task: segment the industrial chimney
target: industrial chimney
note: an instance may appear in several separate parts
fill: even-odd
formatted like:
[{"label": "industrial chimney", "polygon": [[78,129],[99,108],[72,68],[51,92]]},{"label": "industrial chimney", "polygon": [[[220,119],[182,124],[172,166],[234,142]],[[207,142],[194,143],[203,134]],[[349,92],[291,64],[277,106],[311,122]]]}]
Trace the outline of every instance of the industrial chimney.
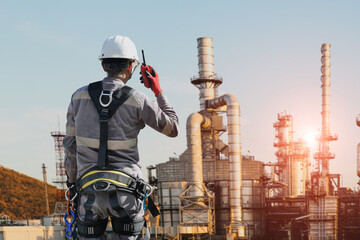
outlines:
[{"label": "industrial chimney", "polygon": [[330,181],[328,176],[329,172],[329,163],[330,159],[334,159],[335,157],[334,153],[330,153],[330,141],[336,141],[338,136],[330,134],[330,76],[330,44],[324,43],[321,48],[322,57],[321,58],[321,64],[322,62],[321,71],[322,75],[321,76],[322,100],[322,110],[321,114],[322,118],[322,128],[321,135],[319,139],[319,152],[315,153],[314,156],[318,163],[319,177],[319,189],[320,193],[324,193],[326,195],[330,195]]},{"label": "industrial chimney", "polygon": [[[218,117],[217,113],[218,109],[226,109],[228,133],[229,163],[230,178],[229,185],[230,221],[227,237],[232,239],[245,236],[245,229],[242,218],[241,193],[242,178],[241,177],[241,153],[240,130],[240,107],[237,98],[231,94],[226,94],[217,98],[217,88],[222,82],[222,78],[217,76],[214,72],[213,49],[212,43],[213,38],[197,38],[198,59],[199,75],[191,78],[191,83],[195,85],[200,91],[200,112],[192,114],[188,119],[187,125],[188,143],[188,149],[190,150],[192,171],[191,174],[191,181],[199,185],[203,178],[202,165],[202,161],[210,161],[216,158],[214,154],[214,136],[211,131],[206,131],[206,128],[211,128],[213,120]],[[192,191],[192,195],[200,194],[202,191]]]},{"label": "industrial chimney", "polygon": [[213,39],[208,37],[197,38],[198,60],[198,66],[199,72],[198,70],[199,75],[191,78],[191,83],[195,85],[200,91],[199,99],[200,101],[200,110],[203,111],[205,110],[205,100],[213,99],[217,97],[216,89],[222,82],[222,78],[217,76],[214,72],[214,66],[213,43]]}]

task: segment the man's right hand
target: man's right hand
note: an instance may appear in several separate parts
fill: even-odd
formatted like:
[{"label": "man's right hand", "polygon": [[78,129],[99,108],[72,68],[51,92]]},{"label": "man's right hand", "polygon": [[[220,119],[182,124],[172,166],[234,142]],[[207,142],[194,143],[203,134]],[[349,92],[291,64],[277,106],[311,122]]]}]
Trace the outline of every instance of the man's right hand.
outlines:
[{"label": "man's right hand", "polygon": [[154,93],[156,97],[162,92],[161,87],[160,89],[159,77],[155,70],[149,65],[141,65],[141,73],[142,77],[140,78],[141,82],[145,85],[146,88],[151,88]]}]

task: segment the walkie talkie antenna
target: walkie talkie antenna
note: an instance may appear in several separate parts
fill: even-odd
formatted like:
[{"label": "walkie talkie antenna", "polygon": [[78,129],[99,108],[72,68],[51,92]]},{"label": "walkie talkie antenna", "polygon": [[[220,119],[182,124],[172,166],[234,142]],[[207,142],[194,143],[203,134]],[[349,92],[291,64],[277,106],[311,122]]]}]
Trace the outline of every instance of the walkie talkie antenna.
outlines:
[{"label": "walkie talkie antenna", "polygon": [[144,50],[142,50],[142,51],[143,64],[142,65],[146,66],[145,56],[144,55]]}]

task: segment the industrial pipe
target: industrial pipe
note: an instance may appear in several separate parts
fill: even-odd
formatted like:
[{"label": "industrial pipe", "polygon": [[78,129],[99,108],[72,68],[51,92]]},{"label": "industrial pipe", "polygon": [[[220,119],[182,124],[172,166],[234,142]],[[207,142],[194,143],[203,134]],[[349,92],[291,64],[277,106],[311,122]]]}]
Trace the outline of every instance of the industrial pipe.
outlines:
[{"label": "industrial pipe", "polygon": [[203,78],[210,78],[214,77],[214,66],[213,43],[213,39],[208,37],[197,38],[198,59],[199,75],[199,76]]},{"label": "industrial pipe", "polygon": [[190,191],[190,196],[202,196],[203,194],[202,183],[203,185],[203,177],[202,154],[201,131],[201,127],[206,128],[211,126],[211,120],[205,117],[199,113],[193,113],[188,117],[187,122],[187,146],[190,152],[191,161],[190,162],[191,165],[190,170],[190,176],[189,180],[190,184],[193,184],[197,187],[193,187]]},{"label": "industrial pipe", "polygon": [[[322,153],[327,154],[329,151],[329,141],[330,131],[329,127],[330,115],[330,62],[330,50],[331,44],[322,44],[321,51],[322,55],[321,60],[322,64],[321,69],[322,76],[321,74],[322,102],[322,113],[321,111],[322,119],[322,141],[323,139],[322,146]],[[325,174],[329,173],[329,159],[324,159],[323,166],[324,175]]]},{"label": "industrial pipe", "polygon": [[214,78],[214,66],[213,43],[213,39],[208,37],[197,38],[198,60],[198,71],[199,75],[198,78],[201,79],[201,83],[198,87],[200,90],[199,101],[200,99],[200,110],[205,110],[205,101],[209,99],[214,99],[216,96],[216,89],[215,84],[210,80]]},{"label": "industrial pipe", "polygon": [[230,226],[236,223],[242,222],[241,190],[242,181],[241,174],[241,152],[240,129],[240,107],[237,99],[234,95],[230,94],[226,94],[215,99],[206,101],[206,107],[215,109],[226,105],[227,107],[228,144],[229,148],[229,159],[230,181]]}]

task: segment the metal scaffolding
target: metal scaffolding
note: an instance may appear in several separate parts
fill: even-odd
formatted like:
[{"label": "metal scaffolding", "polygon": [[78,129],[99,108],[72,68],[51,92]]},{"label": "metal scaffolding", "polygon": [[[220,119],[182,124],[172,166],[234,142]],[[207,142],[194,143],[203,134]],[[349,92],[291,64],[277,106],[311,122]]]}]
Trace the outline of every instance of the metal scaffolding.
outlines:
[{"label": "metal scaffolding", "polygon": [[64,155],[63,138],[65,137],[65,133],[61,131],[53,131],[50,135],[54,138],[55,148],[55,152],[56,174],[56,179],[52,181],[57,187],[57,196],[55,204],[53,223],[54,225],[59,224],[64,224],[64,220],[63,218],[66,211],[65,191],[66,187],[66,176],[64,162]]}]

